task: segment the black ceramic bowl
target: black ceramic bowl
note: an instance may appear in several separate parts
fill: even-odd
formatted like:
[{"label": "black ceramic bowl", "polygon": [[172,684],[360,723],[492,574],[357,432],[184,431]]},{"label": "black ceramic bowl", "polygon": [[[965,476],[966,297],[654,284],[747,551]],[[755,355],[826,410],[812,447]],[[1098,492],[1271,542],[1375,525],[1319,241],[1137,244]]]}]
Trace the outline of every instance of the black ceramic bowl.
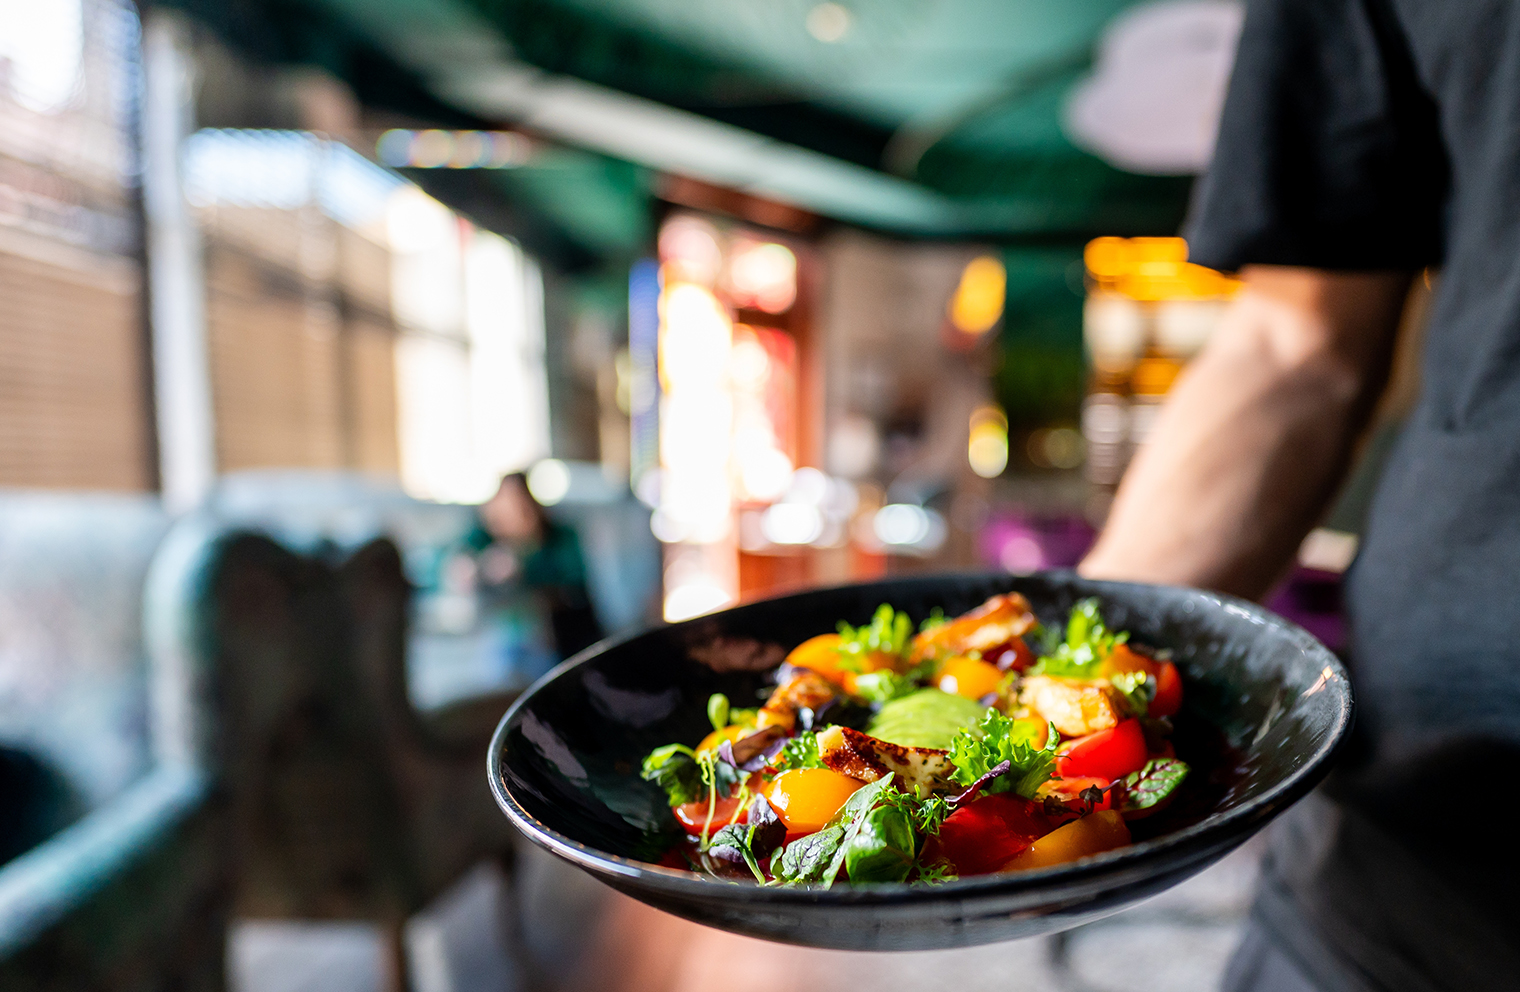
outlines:
[{"label": "black ceramic bowl", "polygon": [[[1087,581],[1065,572],[1033,576],[948,576],[907,579],[809,592],[749,605],[598,645],[554,670],[525,694],[504,717],[491,744],[488,767],[494,794],[511,821],[538,844],[624,893],[671,913],[733,932],[799,944],[857,950],[924,949],[974,945],[1062,930],[1124,908],[1195,874],[1240,844],[1317,783],[1351,722],[1353,697],[1337,658],[1303,630],[1249,603],[1193,590]],[[1039,871],[971,877],[940,884],[889,884],[808,890],[728,882],[653,865],[677,828],[660,791],[637,776],[643,754],[666,742],[696,743],[708,729],[706,700],[720,690],[735,700],[755,699],[786,652],[807,637],[833,630],[839,620],[863,624],[883,601],[921,620],[936,606],[953,616],[1009,589],[1026,595],[1045,624],[1061,623],[1075,600],[1095,594],[1112,629],[1129,630],[1137,643],[1170,649],[1184,676],[1187,698],[1175,741],[1194,768],[1187,790],[1163,815],[1137,822],[1134,846]]]}]

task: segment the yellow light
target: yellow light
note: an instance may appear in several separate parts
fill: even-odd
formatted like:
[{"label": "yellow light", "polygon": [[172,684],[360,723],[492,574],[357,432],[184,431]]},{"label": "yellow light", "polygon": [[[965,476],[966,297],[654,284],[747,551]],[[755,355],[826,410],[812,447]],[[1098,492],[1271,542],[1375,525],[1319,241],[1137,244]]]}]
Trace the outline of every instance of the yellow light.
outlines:
[{"label": "yellow light", "polygon": [[991,329],[1002,316],[1006,290],[1006,271],[1001,261],[991,256],[981,256],[969,262],[963,271],[960,282],[951,301],[949,315],[954,326],[966,334],[980,335]]},{"label": "yellow light", "polygon": [[1006,416],[998,406],[989,404],[978,408],[971,415],[968,448],[968,460],[973,472],[984,478],[995,478],[1003,472],[1007,465],[1009,453],[1009,447]]},{"label": "yellow light", "polygon": [[1103,291],[1146,302],[1185,299],[1227,299],[1240,289],[1239,281],[1214,270],[1187,262],[1188,246],[1182,238],[1130,238],[1103,237],[1091,240],[1084,250],[1084,262],[1089,275]]}]

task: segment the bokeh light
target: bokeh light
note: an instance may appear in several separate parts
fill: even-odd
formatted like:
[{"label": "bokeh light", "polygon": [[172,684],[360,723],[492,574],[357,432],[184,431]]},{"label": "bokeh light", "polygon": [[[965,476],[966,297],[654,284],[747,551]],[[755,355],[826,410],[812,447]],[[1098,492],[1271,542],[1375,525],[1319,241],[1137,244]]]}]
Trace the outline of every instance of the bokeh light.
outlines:
[{"label": "bokeh light", "polygon": [[1006,271],[1002,262],[994,256],[980,256],[967,264],[950,303],[949,316],[952,324],[963,333],[975,336],[984,334],[997,324],[1003,313],[1006,290]]}]

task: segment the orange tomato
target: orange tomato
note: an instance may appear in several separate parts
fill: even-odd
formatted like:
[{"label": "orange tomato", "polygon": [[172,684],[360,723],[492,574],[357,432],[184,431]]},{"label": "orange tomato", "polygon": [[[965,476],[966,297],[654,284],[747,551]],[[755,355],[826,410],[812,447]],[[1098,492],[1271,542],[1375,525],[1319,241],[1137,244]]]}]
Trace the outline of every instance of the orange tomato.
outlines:
[{"label": "orange tomato", "polygon": [[1002,866],[1003,871],[1027,870],[1054,866],[1124,846],[1131,842],[1131,836],[1122,816],[1117,812],[1110,810],[1100,810],[1059,827],[1034,842]]},{"label": "orange tomato", "polygon": [[985,661],[965,656],[952,656],[940,666],[936,682],[937,687],[942,691],[972,699],[979,699],[997,690],[1002,674],[995,665]]},{"label": "orange tomato", "polygon": [[715,750],[725,741],[736,742],[746,733],[747,728],[736,725],[730,725],[719,730],[715,730],[708,734],[697,746],[696,751],[700,753]]},{"label": "orange tomato", "polygon": [[[841,650],[842,638],[837,634],[822,634],[809,639],[796,647],[786,658],[786,662],[794,666],[807,669],[852,694],[856,692],[856,679],[859,674],[895,668],[899,659],[885,652],[874,652],[864,655],[846,655]],[[849,668],[843,667],[848,660]]]},{"label": "orange tomato", "polygon": [[810,833],[822,828],[854,792],[866,783],[829,769],[810,768],[788,770],[775,778],[766,791],[766,799],[790,832]]}]

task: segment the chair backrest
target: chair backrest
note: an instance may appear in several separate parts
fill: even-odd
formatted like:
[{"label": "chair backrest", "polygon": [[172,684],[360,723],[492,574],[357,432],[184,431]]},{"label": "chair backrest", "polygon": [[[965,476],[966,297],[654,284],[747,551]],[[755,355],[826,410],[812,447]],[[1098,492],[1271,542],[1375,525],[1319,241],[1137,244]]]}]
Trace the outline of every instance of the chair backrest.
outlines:
[{"label": "chair backrest", "polygon": [[142,595],[144,575],[169,523],[157,499],[146,495],[35,491],[0,491],[0,745],[43,774],[55,774],[73,795],[76,815],[101,806],[146,772],[152,762],[147,679],[142,636]]}]

